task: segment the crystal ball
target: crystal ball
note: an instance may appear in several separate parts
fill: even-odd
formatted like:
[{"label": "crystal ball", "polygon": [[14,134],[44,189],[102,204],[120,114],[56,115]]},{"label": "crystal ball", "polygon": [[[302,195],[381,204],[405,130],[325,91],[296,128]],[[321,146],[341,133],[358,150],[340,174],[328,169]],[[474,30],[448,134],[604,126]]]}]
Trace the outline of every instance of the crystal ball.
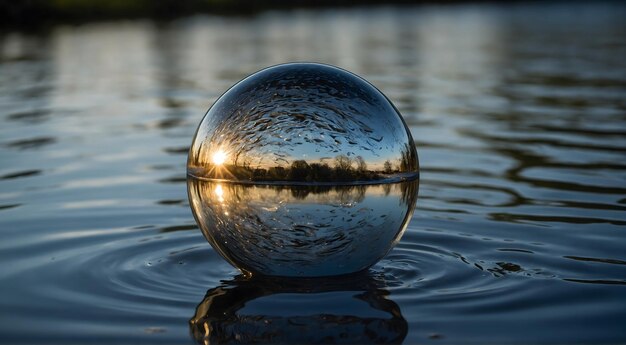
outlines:
[{"label": "crystal ball", "polygon": [[365,270],[385,256],[400,239],[412,215],[417,197],[419,178],[418,157],[412,136],[398,110],[378,89],[357,75],[333,66],[314,63],[290,63],[270,67],[250,75],[227,90],[210,108],[200,123],[189,151],[187,166],[189,200],[195,219],[207,240],[222,257],[245,273],[270,276],[307,277],[342,275]]}]

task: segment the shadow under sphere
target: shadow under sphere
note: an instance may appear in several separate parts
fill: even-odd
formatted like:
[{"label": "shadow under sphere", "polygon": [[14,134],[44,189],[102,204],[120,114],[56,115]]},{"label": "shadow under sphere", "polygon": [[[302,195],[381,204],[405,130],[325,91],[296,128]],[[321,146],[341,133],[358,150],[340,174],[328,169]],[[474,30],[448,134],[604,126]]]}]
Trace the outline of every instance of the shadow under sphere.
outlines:
[{"label": "shadow under sphere", "polygon": [[190,331],[195,340],[202,344],[263,343],[295,343],[300,344],[319,343],[369,344],[380,343],[401,344],[408,333],[408,325],[396,303],[386,298],[389,292],[383,289],[383,283],[365,274],[358,274],[340,278],[312,278],[304,279],[282,278],[262,278],[248,279],[242,276],[236,278],[208,291],[203,301],[197,306],[196,313],[190,321]]}]

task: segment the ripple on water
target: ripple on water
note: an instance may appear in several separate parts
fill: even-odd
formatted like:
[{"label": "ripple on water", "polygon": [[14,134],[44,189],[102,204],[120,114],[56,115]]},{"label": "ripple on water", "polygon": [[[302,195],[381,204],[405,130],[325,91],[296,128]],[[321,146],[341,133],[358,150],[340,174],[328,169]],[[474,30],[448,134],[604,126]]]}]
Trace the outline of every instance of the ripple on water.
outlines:
[{"label": "ripple on water", "polygon": [[[616,2],[481,7],[465,6],[348,9],[336,11],[273,12],[245,18],[195,17],[161,25],[131,21],[51,28],[49,36],[17,32],[0,34],[0,302],[0,342],[5,343],[186,343],[191,336],[203,343],[207,325],[244,340],[264,329],[281,332],[286,340],[305,333],[303,326],[318,331],[308,339],[320,339],[416,343],[625,343],[626,312],[625,195],[626,141],[623,5]],[[196,228],[185,194],[185,154],[203,110],[224,90],[249,72],[280,62],[305,58],[340,65],[369,79],[397,105],[418,144],[422,175],[417,209],[401,243],[363,277],[341,283],[308,283],[310,288],[242,277],[214,252]],[[327,40],[319,40],[319,30],[333,31],[342,31]],[[324,329],[329,323],[346,325],[338,334]],[[103,41],[107,49],[84,49],[97,46]],[[359,337],[371,330],[372,338]]]},{"label": "ripple on water", "polygon": [[[13,272],[12,279],[21,281],[19,292],[12,293],[18,298],[41,301],[36,305],[21,306],[11,318],[17,327],[5,335],[18,340],[20,332],[27,332],[26,326],[35,322],[39,324],[39,331],[43,333],[69,332],[78,327],[77,337],[70,342],[80,342],[94,336],[106,339],[109,332],[128,335],[130,339],[141,339],[140,330],[145,329],[148,334],[167,333],[157,341],[164,342],[179,341],[181,335],[186,333],[186,320],[208,287],[217,286],[222,277],[233,276],[236,272],[211,250],[199,231],[181,231],[154,235],[153,226],[142,230],[128,230],[123,236],[102,234],[82,235],[81,243],[89,242],[91,235],[100,238],[92,244],[66,250],[48,250],[46,254],[29,263],[28,269],[18,269]],[[55,247],[54,242],[41,245]],[[55,315],[55,321],[51,322],[50,315]],[[64,314],[65,309],[74,311]],[[42,280],[46,282],[45,287],[41,285]]]}]

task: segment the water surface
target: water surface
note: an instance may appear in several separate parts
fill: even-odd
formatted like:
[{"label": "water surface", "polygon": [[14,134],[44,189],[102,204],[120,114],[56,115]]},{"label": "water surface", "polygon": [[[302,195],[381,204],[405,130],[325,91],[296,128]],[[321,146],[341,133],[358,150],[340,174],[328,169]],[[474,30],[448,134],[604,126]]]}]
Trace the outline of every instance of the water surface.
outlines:
[{"label": "water surface", "polygon": [[[249,339],[259,321],[294,326],[265,329],[285,331],[271,339],[329,340],[427,343],[626,343],[626,130],[626,53],[625,6],[616,3],[493,6],[393,7],[266,12],[250,17],[197,16],[166,23],[131,21],[56,26],[40,34],[10,32],[0,33],[0,261],[0,342],[65,344],[102,343],[185,344],[204,340],[205,321],[221,330],[222,341]],[[190,140],[204,112],[221,93],[244,76],[271,64],[307,59],[336,65],[363,76],[388,96],[404,116],[419,149],[421,176],[418,206],[400,244],[364,276],[341,282],[311,283],[311,287],[280,285],[266,281],[247,282],[207,244],[193,218],[187,198],[185,166]],[[229,313],[216,318],[215,310]]]}]

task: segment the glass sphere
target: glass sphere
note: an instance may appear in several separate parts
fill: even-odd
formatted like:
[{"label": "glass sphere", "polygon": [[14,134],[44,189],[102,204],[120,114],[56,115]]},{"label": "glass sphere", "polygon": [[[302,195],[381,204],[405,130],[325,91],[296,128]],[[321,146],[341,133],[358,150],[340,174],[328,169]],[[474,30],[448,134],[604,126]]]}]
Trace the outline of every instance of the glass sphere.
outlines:
[{"label": "glass sphere", "polygon": [[238,82],[217,100],[201,121],[190,148],[187,167],[189,197],[194,216],[207,240],[230,263],[248,273],[277,276],[324,276],[346,274],[366,269],[382,258],[400,238],[412,215],[418,191],[419,167],[416,150],[410,133],[398,111],[382,93],[362,78],[336,67],[313,63],[290,63],[264,69]]}]

